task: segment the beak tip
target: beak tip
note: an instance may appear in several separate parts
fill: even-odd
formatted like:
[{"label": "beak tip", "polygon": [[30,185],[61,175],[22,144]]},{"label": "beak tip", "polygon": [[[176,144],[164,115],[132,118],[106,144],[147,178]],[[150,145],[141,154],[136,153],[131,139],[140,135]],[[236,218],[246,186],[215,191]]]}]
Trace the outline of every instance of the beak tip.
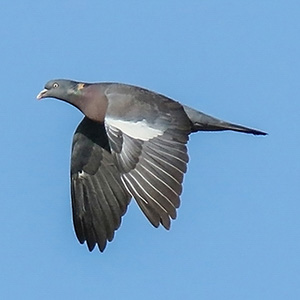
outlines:
[{"label": "beak tip", "polygon": [[44,98],[45,95],[48,90],[47,89],[43,89],[37,96],[36,99],[39,100],[43,98]]}]

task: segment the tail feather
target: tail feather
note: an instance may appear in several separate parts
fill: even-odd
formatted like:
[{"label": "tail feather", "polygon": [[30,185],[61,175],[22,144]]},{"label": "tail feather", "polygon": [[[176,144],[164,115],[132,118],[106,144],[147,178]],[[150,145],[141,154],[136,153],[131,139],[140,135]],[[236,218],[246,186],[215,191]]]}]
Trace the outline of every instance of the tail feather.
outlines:
[{"label": "tail feather", "polygon": [[240,132],[257,135],[267,135],[267,133],[262,131],[231,123],[223,121],[195,110],[189,107],[185,106],[184,105],[184,109],[192,124],[192,132],[203,131],[219,131],[230,130]]}]

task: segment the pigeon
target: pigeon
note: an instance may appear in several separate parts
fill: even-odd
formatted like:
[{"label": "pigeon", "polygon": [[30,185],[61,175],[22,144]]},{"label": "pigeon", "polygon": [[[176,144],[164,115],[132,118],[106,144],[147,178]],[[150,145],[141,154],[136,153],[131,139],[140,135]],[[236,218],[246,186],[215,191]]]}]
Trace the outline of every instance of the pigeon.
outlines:
[{"label": "pigeon", "polygon": [[181,104],[161,94],[136,86],[112,82],[88,83],[62,79],[48,81],[43,90],[38,94],[37,99],[48,98],[55,98],[66,102],[78,108],[85,116],[75,131],[72,144],[71,165],[71,193],[73,222],[76,235],[81,244],[86,243],[90,252],[97,246],[102,253],[108,242],[113,240],[115,232],[120,226],[122,217],[125,213],[131,198],[135,199],[139,207],[153,226],[157,227],[161,224],[164,228],[169,229],[171,224],[171,220],[176,218],[176,211],[180,204],[183,177],[187,169],[188,158],[187,151],[187,144],[190,134],[199,131],[220,131],[229,130],[257,135],[266,135],[265,132],[230,123],[223,121]]}]

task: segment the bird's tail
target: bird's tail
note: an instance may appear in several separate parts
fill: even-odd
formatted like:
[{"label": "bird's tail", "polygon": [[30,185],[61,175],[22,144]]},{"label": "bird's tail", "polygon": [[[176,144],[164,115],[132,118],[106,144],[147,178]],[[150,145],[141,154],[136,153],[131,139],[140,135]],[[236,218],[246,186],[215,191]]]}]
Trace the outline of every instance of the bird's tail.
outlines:
[{"label": "bird's tail", "polygon": [[205,114],[199,111],[197,111],[189,107],[185,106],[184,105],[184,109],[187,115],[191,121],[192,123],[192,132],[203,131],[220,131],[229,130],[246,133],[257,135],[268,135],[265,132],[250,128],[226,122]]}]

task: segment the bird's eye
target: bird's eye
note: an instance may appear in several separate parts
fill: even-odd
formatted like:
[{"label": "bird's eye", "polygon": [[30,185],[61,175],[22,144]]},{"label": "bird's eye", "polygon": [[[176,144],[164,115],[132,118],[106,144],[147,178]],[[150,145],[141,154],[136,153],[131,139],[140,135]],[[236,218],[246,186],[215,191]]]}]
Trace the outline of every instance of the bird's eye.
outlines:
[{"label": "bird's eye", "polygon": [[53,85],[53,88],[58,88],[59,84],[55,82]]}]

